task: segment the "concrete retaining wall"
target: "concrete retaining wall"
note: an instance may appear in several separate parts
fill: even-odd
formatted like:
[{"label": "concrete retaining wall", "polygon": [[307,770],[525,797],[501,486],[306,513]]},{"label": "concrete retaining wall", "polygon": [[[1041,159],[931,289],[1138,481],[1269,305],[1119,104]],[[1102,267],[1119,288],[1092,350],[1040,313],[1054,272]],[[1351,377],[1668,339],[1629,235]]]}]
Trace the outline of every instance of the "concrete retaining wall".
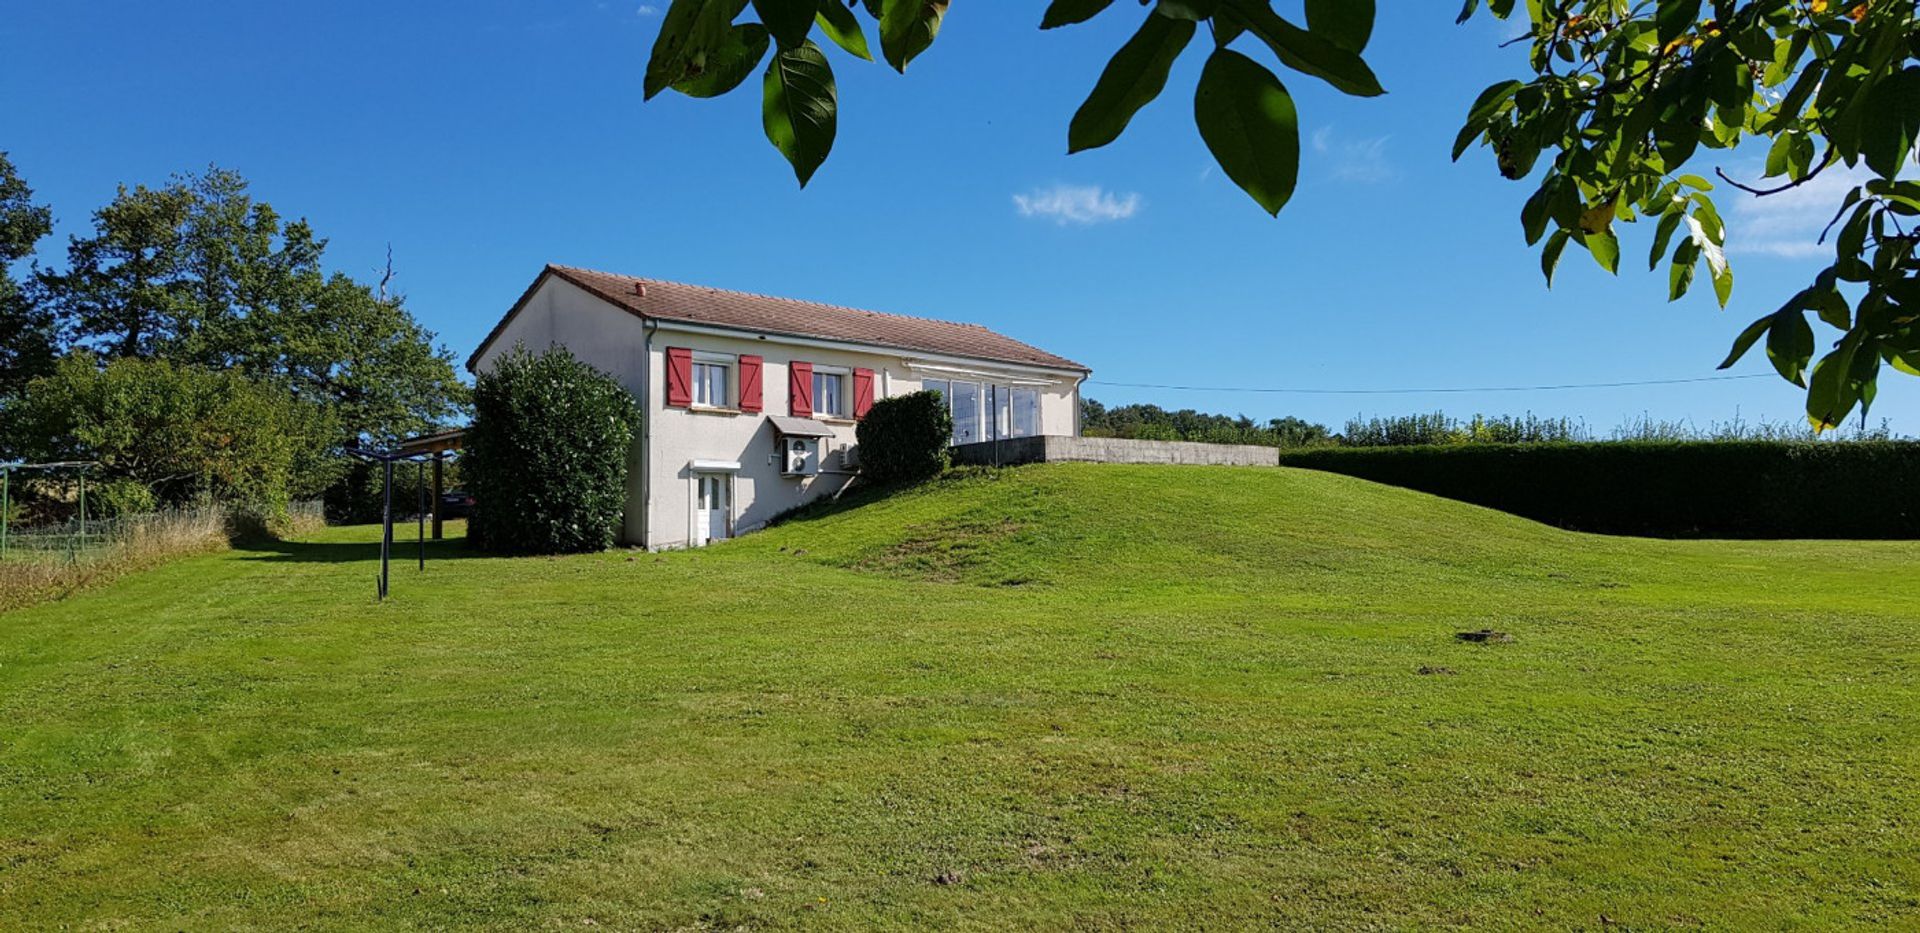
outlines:
[{"label": "concrete retaining wall", "polygon": [[1255,445],[1233,445],[1186,442],[1046,435],[964,445],[952,448],[954,463],[964,465],[1002,465],[1066,461],[1112,463],[1252,466],[1278,466],[1278,453],[1275,448]]}]

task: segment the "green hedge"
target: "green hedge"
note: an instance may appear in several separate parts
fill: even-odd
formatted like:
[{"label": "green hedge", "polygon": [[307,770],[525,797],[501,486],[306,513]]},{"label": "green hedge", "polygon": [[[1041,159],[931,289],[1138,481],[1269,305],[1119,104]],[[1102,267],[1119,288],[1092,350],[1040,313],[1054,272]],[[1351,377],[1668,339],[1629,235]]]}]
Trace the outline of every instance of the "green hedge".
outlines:
[{"label": "green hedge", "polygon": [[501,553],[563,553],[602,550],[612,545],[625,502],[625,478],[638,412],[632,396],[616,381],[557,347],[535,356],[518,345],[475,380],[473,424],[467,432],[463,463],[467,488],[477,501],[469,525],[469,541],[481,549]]},{"label": "green hedge", "polygon": [[938,392],[922,391],[875,401],[856,429],[862,475],[868,481],[879,485],[926,480],[937,475],[948,467],[952,423],[947,407]]},{"label": "green hedge", "polygon": [[1783,443],[1785,442],[1627,442],[1301,450],[1280,453],[1282,465],[1330,471],[1443,496],[1582,531],[1673,537],[1790,538],[1920,538],[1920,442]]}]

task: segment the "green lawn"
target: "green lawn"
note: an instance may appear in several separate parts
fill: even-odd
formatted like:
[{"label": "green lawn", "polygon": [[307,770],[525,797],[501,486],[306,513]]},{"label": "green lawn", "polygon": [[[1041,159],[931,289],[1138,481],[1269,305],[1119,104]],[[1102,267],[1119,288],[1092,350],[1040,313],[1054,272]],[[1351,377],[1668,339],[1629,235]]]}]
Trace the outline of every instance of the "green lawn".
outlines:
[{"label": "green lawn", "polygon": [[[398,565],[387,604],[373,604],[373,528],[338,529],[316,540],[189,560],[57,603],[0,616],[0,926],[665,928],[1078,927],[1166,926],[1778,928],[1916,924],[1920,902],[1920,544],[1880,542],[1670,542],[1574,535],[1460,504],[1337,476],[1291,470],[1053,465],[962,477],[699,552],[505,560],[437,545],[424,575]],[[1490,627],[1513,633],[1511,644],[1468,645],[1453,633]]]}]

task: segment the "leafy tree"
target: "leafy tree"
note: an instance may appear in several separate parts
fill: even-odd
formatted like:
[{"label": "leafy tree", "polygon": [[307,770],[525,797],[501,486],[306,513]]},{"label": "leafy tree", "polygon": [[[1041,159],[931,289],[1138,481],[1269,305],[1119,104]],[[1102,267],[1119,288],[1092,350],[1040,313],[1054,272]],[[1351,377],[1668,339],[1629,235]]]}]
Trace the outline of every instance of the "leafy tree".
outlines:
[{"label": "leafy tree", "polygon": [[617,381],[557,347],[535,356],[518,344],[479,375],[474,392],[474,419],[466,437],[462,471],[477,504],[469,525],[469,539],[478,547],[500,553],[562,553],[601,550],[610,546],[625,503],[625,477],[638,411],[632,396]]},{"label": "leafy tree", "polygon": [[147,489],[155,503],[181,504],[207,498],[246,506],[270,515],[281,513],[291,496],[312,496],[332,480],[329,463],[315,458],[335,429],[323,410],[294,399],[276,387],[257,384],[238,373],[154,360],[123,358],[102,363],[83,350],[60,359],[51,374],[36,379],[3,412],[26,456],[40,460],[96,460],[102,485],[126,481]]},{"label": "leafy tree", "polygon": [[31,190],[19,176],[7,153],[0,151],[0,399],[16,394],[29,380],[50,370],[56,353],[57,336],[53,317],[22,284],[12,279],[11,266],[33,254],[37,242],[51,231],[51,209],[33,203]]},{"label": "leafy tree", "polygon": [[406,312],[402,303],[344,275],[323,272],[325,244],[304,220],[284,221],[269,203],[253,200],[243,177],[215,167],[202,175],[179,176],[161,188],[123,187],[112,202],[95,213],[93,232],[70,243],[67,271],[40,276],[47,294],[79,343],[112,358],[165,359],[184,364],[235,369],[259,381],[282,384],[298,398],[329,408],[345,440],[391,441],[432,428],[460,411],[466,392],[454,374],[452,356]]},{"label": "leafy tree", "polygon": [[1270,420],[1262,425],[1243,415],[1237,417],[1199,412],[1192,409],[1169,411],[1153,404],[1131,405],[1108,408],[1096,400],[1084,399],[1082,403],[1082,433],[1088,436],[1103,436],[1150,440],[1174,440],[1287,447],[1317,446],[1333,443],[1334,438],[1326,427],[1292,416]]},{"label": "leafy tree", "polygon": [[[1505,178],[1538,180],[1520,216],[1528,243],[1540,243],[1548,282],[1568,245],[1577,243],[1608,271],[1618,270],[1621,247],[1616,224],[1654,218],[1652,265],[1668,262],[1671,298],[1685,294],[1702,264],[1723,306],[1734,278],[1723,249],[1727,232],[1703,176],[1684,171],[1701,148],[1725,151],[1754,136],[1768,141],[1767,175],[1784,179],[1770,189],[1724,180],[1762,197],[1803,183],[1838,163],[1866,166],[1876,177],[1852,189],[1837,207],[1836,261],[1778,310],[1747,328],[1724,365],[1730,365],[1765,337],[1769,357],[1783,377],[1806,388],[1809,420],[1823,430],[1872,402],[1880,365],[1920,374],[1920,288],[1911,218],[1920,217],[1920,183],[1897,178],[1920,136],[1920,13],[1906,0],[1528,0],[1530,77],[1497,83],[1474,100],[1454,151],[1456,159],[1478,140],[1489,145]],[[1212,42],[1193,97],[1195,126],[1224,173],[1270,214],[1284,207],[1297,182],[1300,145],[1294,101],[1280,78],[1241,48],[1358,97],[1384,92],[1362,57],[1376,16],[1374,0],[1304,0],[1304,27],[1276,11],[1271,0],[1154,0],[1136,32],[1112,57],[1066,131],[1069,152],[1102,146],[1118,138],[1136,112],[1162,93],[1172,64],[1204,27]],[[647,66],[644,93],[649,98],[668,88],[696,97],[722,95],[743,83],[773,49],[762,82],[764,130],[805,185],[834,144],[838,99],[829,60],[809,36],[815,30],[855,58],[872,59],[857,10],[874,22],[886,63],[903,72],[937,37],[949,4],[940,0],[751,0],[756,22],[737,22],[749,0],[672,0]],[[1044,30],[1085,21],[1115,6],[1112,0],[1050,0],[1040,24]],[[1819,362],[1809,312],[1842,334]],[[1511,17],[1516,0],[1487,0],[1492,16]],[[1461,21],[1475,14],[1481,0],[1465,0]]]}]

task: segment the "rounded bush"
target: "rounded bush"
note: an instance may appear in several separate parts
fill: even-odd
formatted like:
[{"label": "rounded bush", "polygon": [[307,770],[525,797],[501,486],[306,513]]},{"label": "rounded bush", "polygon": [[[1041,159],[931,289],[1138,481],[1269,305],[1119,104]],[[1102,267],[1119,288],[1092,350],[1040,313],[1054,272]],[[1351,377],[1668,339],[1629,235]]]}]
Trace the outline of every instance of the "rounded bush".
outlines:
[{"label": "rounded bush", "polygon": [[614,379],[558,348],[536,355],[517,345],[477,379],[473,396],[474,420],[467,434],[462,466],[468,490],[476,501],[469,527],[469,542],[482,549],[502,553],[565,553],[603,550],[612,544],[625,501],[625,477],[638,414],[632,395]]},{"label": "rounded bush", "polygon": [[951,417],[941,394],[931,391],[922,391],[875,401],[856,429],[862,477],[876,484],[915,482],[931,478],[947,468],[952,431]]}]

